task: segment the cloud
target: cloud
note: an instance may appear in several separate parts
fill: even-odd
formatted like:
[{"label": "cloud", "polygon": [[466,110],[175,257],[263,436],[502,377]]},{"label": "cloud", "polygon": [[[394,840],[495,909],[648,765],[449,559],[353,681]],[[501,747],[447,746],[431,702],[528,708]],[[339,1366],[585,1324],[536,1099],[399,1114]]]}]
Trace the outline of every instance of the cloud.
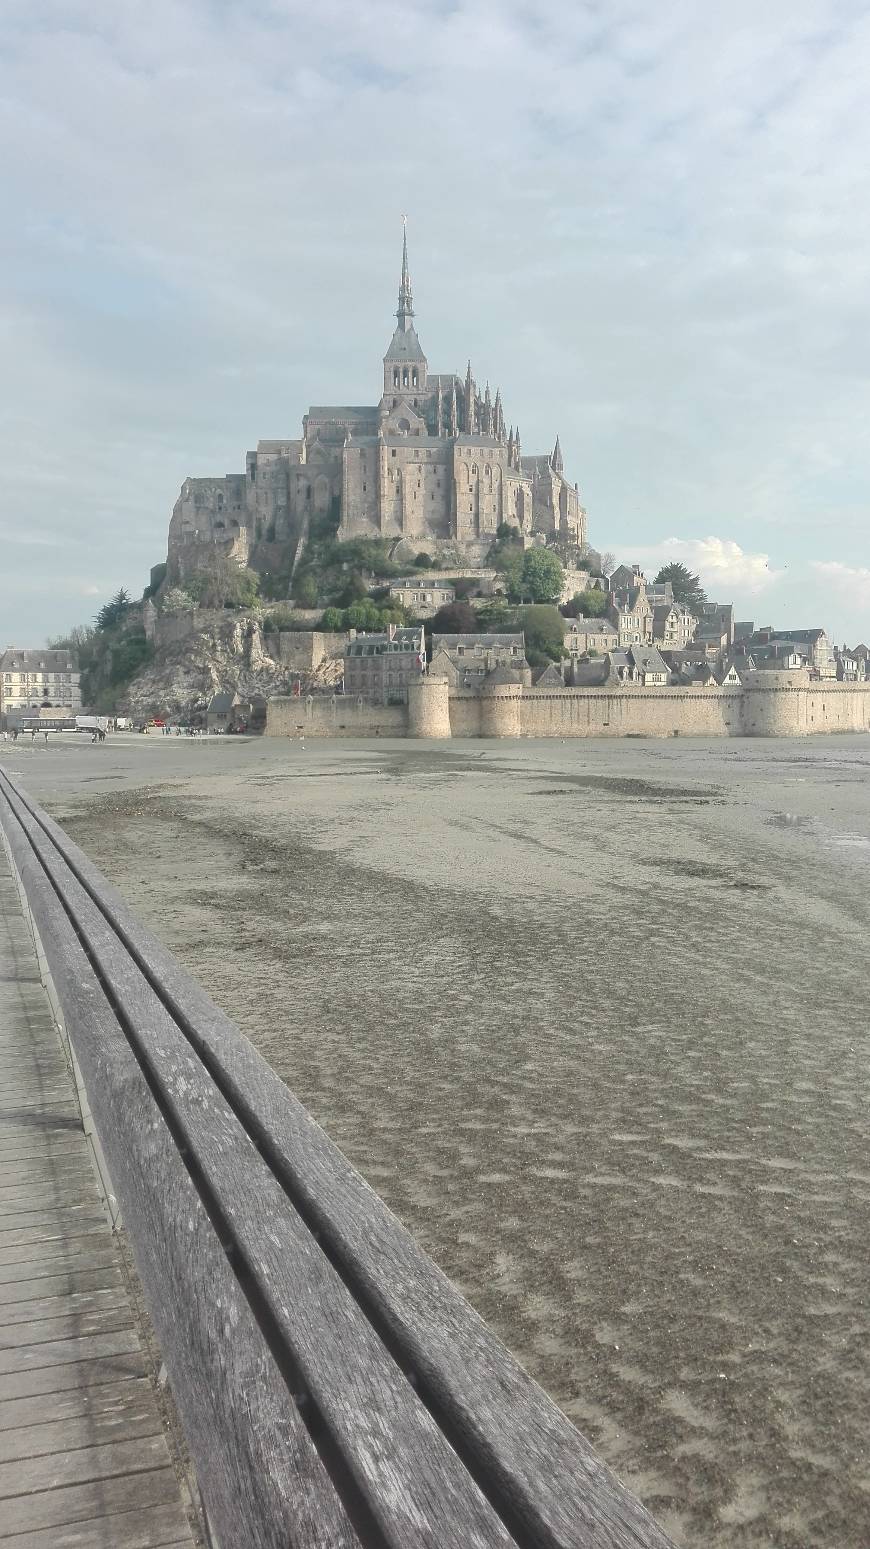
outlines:
[{"label": "cloud", "polygon": [[638,560],[650,575],[674,559],[681,561],[700,576],[701,583],[712,596],[727,598],[729,588],[746,596],[757,596],[783,579],[786,569],[772,569],[767,552],[746,552],[733,540],[711,536],[703,539],[668,538],[652,546],[631,547],[631,561]]},{"label": "cloud", "polygon": [[[780,568],[807,581],[802,611],[812,612],[820,529],[847,562],[870,563],[860,510],[870,478],[870,294],[867,290],[870,13],[855,0],[771,0],[702,8],[693,0],[538,0],[360,0],[151,1],[148,8],[105,0],[6,0],[0,9],[0,198],[14,214],[0,248],[0,339],[9,409],[0,425],[5,507],[16,530],[57,535],[56,551],[45,550],[45,597],[28,606],[16,582],[35,556],[5,547],[0,564],[0,618],[27,644],[76,608],[73,574],[138,591],[164,553],[170,510],[185,475],[238,470],[258,437],[296,435],[308,404],[373,402],[394,318],[401,211],[408,210],[418,331],[433,370],[463,370],[469,354],[480,378],[501,386],[506,416],[521,425],[524,451],[548,451],[558,430],[569,474],[582,488],[594,546],[639,556],[649,533],[688,533],[686,559],[712,585],[771,590]],[[728,532],[721,561],[693,533]]]},{"label": "cloud", "polygon": [[827,588],[831,588],[843,602],[853,608],[870,612],[870,567],[853,567],[837,561],[813,561],[810,568],[816,573]]}]

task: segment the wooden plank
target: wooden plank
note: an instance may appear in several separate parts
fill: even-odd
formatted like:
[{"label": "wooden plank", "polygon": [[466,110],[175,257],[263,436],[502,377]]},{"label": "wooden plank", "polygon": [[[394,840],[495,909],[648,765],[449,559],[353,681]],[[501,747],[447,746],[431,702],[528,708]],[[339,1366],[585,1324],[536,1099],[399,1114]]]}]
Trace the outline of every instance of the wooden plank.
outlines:
[{"label": "wooden plank", "polygon": [[[58,1454],[64,1455],[117,1442],[129,1443],[141,1438],[160,1437],[161,1445],[165,1446],[161,1422],[150,1391],[144,1400],[121,1407],[101,1408],[79,1418],[38,1424],[14,1430],[0,1430],[0,1464]],[[76,1472],[76,1480],[82,1476]]]},{"label": "wooden plank", "polygon": [[95,1268],[116,1262],[117,1253],[115,1247],[106,1236],[105,1223],[99,1223],[99,1227],[89,1232],[85,1223],[77,1225],[75,1237],[61,1230],[56,1236],[31,1230],[23,1234],[20,1240],[0,1250],[0,1283],[12,1283],[24,1277],[37,1278],[42,1274],[56,1274],[60,1268]]},{"label": "wooden plank", "polygon": [[97,1445],[87,1445],[72,1452],[61,1450],[53,1452],[48,1459],[41,1456],[26,1455],[9,1462],[0,1462],[0,1501],[43,1492],[47,1487],[53,1490],[69,1485],[133,1475],[166,1466],[170,1461],[165,1437],[161,1434],[146,1436],[130,1441],[112,1441]]},{"label": "wooden plank", "polygon": [[[64,1340],[109,1334],[133,1327],[132,1311],[126,1300],[121,1306],[95,1307],[88,1311],[77,1311],[48,1318],[17,1321],[3,1320],[5,1326],[0,1329],[0,1361],[4,1351],[14,1351],[24,1348],[33,1349],[44,1346],[56,1346]],[[24,1304],[25,1309],[32,1304]]]},{"label": "wooden plank", "polygon": [[106,1216],[102,1212],[98,1201],[94,1199],[87,1205],[66,1205],[62,1203],[48,1211],[17,1212],[10,1218],[0,1217],[3,1226],[0,1230],[0,1249],[31,1240],[42,1240],[46,1235],[52,1237],[70,1237],[100,1234],[109,1240],[110,1230]]},{"label": "wooden plank", "polygon": [[0,1432],[62,1421],[83,1419],[99,1411],[108,1412],[119,1406],[132,1406],[148,1403],[155,1407],[155,1397],[150,1383],[147,1378],[129,1377],[123,1380],[95,1385],[60,1393],[34,1395],[12,1399],[0,1399]]},{"label": "wooden plank", "polygon": [[9,1186],[28,1190],[39,1187],[50,1187],[62,1190],[64,1199],[68,1190],[76,1194],[88,1188],[93,1196],[95,1186],[93,1170],[86,1152],[58,1157],[50,1156],[23,1158],[8,1162],[3,1168],[3,1176],[10,1180]]},{"label": "wooden plank", "polygon": [[167,1467],[107,1477],[100,1477],[28,1494],[20,1494],[3,1502],[2,1517],[5,1537],[14,1539],[19,1534],[69,1525],[91,1518],[139,1510],[177,1500],[178,1486],[174,1471]]},{"label": "wooden plank", "polygon": [[59,1294],[42,1297],[23,1299],[3,1305],[2,1322],[7,1330],[20,1325],[31,1327],[34,1323],[59,1318],[73,1318],[105,1310],[116,1310],[121,1306],[129,1311],[129,1301],[126,1289],[117,1276],[116,1284],[94,1290],[74,1292],[66,1288]]},{"label": "wooden plank", "polygon": [[135,1353],[138,1349],[138,1341],[135,1331],[128,1328],[70,1337],[11,1347],[0,1347],[0,1376],[44,1367],[61,1366],[102,1357]]},{"label": "wooden plank", "polygon": [[0,1318],[4,1319],[20,1304],[27,1304],[45,1298],[58,1299],[87,1292],[102,1292],[117,1288],[126,1288],[118,1266],[111,1264],[101,1268],[69,1271],[61,1274],[0,1284]]},{"label": "wooden plank", "polygon": [[3,1535],[0,1539],[5,1549],[176,1549],[182,1545],[190,1547],[192,1541],[187,1523],[179,1505],[147,1506],[132,1512],[118,1512],[67,1525],[58,1525],[21,1534]]},{"label": "wooden plank", "polygon": [[105,1384],[112,1384],[124,1379],[142,1378],[146,1373],[145,1359],[138,1344],[125,1352],[113,1352],[108,1356],[85,1356],[80,1360],[67,1363],[3,1374],[2,1387],[4,1401],[10,1402],[16,1399],[84,1390]]}]

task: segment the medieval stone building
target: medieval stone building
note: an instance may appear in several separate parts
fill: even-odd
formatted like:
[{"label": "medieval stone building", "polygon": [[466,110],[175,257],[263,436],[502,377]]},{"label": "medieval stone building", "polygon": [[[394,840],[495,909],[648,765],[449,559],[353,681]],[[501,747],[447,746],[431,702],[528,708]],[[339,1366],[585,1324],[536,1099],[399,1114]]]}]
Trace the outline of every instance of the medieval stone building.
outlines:
[{"label": "medieval stone building", "polygon": [[275,564],[274,545],[298,547],[313,517],[333,516],[341,540],[363,537],[397,540],[397,551],[411,557],[419,550],[481,560],[502,521],[519,527],[527,542],[554,541],[580,546],[586,545],[586,516],[576,487],[566,480],[558,436],[552,454],[523,457],[519,429],[507,426],[500,392],[480,391],[469,364],[464,375],[431,372],[416,331],[405,238],[395,331],[383,361],[383,393],[373,406],[312,406],[304,418],[301,439],[261,441],[247,456],[245,474],[186,479],[172,515],[169,538],[169,567],[172,578],[188,574],[218,547],[240,563]]}]

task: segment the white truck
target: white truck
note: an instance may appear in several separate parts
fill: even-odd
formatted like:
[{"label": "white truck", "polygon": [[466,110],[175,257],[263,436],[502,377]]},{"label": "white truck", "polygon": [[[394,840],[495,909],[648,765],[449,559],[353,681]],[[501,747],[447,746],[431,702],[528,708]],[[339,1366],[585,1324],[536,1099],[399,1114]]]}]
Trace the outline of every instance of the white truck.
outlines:
[{"label": "white truck", "polygon": [[76,725],[76,732],[86,732],[92,735],[97,731],[106,732],[109,724],[109,718],[105,716],[87,715],[77,715],[75,719]]}]

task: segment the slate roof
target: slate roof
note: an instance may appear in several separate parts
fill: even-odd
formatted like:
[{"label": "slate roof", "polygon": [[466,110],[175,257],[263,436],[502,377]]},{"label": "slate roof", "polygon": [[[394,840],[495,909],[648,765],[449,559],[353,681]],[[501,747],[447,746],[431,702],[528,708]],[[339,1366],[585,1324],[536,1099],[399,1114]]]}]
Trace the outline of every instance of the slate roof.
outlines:
[{"label": "slate roof", "polygon": [[230,691],[222,691],[213,695],[207,706],[207,713],[212,714],[219,714],[228,713],[238,701],[237,695]]},{"label": "slate roof", "polygon": [[43,671],[56,672],[77,671],[77,663],[72,653],[62,649],[18,649],[10,647],[0,654],[0,671],[17,671],[28,673]]},{"label": "slate roof", "polygon": [[433,634],[433,650],[443,649],[448,652],[454,651],[460,646],[466,649],[472,648],[478,655],[491,650],[517,648],[524,651],[524,634],[521,632],[497,634]]},{"label": "slate roof", "polygon": [[404,361],[413,361],[417,362],[426,361],[414,327],[412,324],[406,331],[397,326],[387,352],[384,358],[385,362]]},{"label": "slate roof", "polygon": [[644,647],[633,645],[628,648],[628,653],[637,669],[646,673],[663,673],[667,678],[669,671],[668,667],[661,654],[655,647]]}]

